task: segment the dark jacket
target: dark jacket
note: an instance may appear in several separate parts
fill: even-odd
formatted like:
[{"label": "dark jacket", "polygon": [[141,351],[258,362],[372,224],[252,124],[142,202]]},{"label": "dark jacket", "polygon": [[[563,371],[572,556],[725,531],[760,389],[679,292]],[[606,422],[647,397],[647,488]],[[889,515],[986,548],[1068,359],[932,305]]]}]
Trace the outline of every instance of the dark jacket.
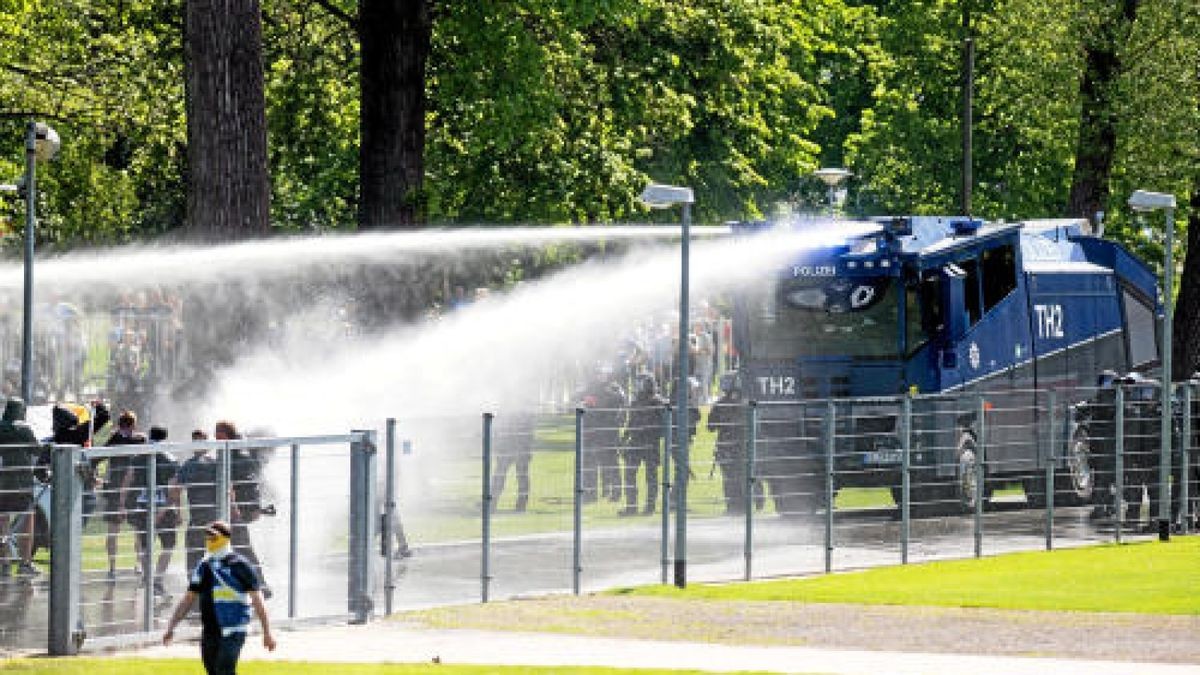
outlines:
[{"label": "dark jacket", "polygon": [[656,394],[639,395],[631,404],[624,436],[624,446],[630,449],[643,450],[657,450],[663,429],[663,407],[667,404],[666,400]]},{"label": "dark jacket", "polygon": [[624,390],[615,382],[595,383],[582,397],[582,405],[587,409],[583,421],[585,444],[595,449],[608,449],[615,450],[620,431],[624,425],[626,399]]},{"label": "dark jacket", "polygon": [[37,463],[39,447],[37,439],[31,428],[24,421],[26,408],[22,399],[12,398],[7,401],[0,425],[0,489],[8,490],[30,488],[33,483],[34,468]]},{"label": "dark jacket", "polygon": [[717,434],[716,457],[717,461],[725,461],[744,455],[745,431],[745,408],[737,398],[724,394],[711,408],[706,427]]}]

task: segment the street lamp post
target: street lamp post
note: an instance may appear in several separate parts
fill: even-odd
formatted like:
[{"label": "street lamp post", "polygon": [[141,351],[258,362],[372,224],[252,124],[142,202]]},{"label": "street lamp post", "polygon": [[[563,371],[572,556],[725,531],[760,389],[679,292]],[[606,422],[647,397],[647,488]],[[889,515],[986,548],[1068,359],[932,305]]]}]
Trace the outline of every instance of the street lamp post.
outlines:
[{"label": "street lamp post", "polygon": [[1172,319],[1174,272],[1173,252],[1175,195],[1136,190],[1128,201],[1130,207],[1139,212],[1148,212],[1163,210],[1165,214],[1165,250],[1163,292],[1164,314],[1161,342],[1162,383],[1161,396],[1161,438],[1159,480],[1159,506],[1158,523],[1160,540],[1167,541],[1170,535],[1170,506],[1169,479],[1171,471],[1172,405],[1173,395],[1171,379],[1172,363]]},{"label": "street lamp post", "polygon": [[21,394],[26,403],[31,401],[34,375],[33,364],[33,262],[36,224],[36,166],[38,161],[48,161],[56,155],[60,146],[60,139],[54,129],[45,124],[30,120],[27,125],[25,138],[26,170],[22,184],[17,186],[7,185],[0,187],[4,191],[23,191],[26,202],[26,223],[24,237],[24,274]]},{"label": "street lamp post", "polygon": [[678,455],[676,463],[676,537],[674,563],[674,584],[679,588],[686,588],[686,543],[687,485],[690,468],[689,462],[688,435],[690,424],[688,381],[689,275],[690,208],[694,200],[692,188],[652,184],[644,189],[640,198],[643,203],[652,208],[665,208],[678,204],[682,207],[682,225],[678,368],[676,386],[677,415],[675,427]]},{"label": "street lamp post", "polygon": [[821,168],[812,173],[823,182],[827,185],[830,213],[831,217],[835,214],[836,200],[836,191],[838,186],[848,178],[853,175],[850,171],[842,168]]}]

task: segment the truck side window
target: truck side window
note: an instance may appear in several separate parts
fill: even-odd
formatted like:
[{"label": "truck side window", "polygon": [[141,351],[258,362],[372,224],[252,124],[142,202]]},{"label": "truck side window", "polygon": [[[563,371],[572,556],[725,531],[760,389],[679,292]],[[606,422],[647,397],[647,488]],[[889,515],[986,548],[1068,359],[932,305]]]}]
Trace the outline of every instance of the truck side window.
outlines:
[{"label": "truck side window", "polygon": [[984,307],[985,312],[989,311],[1012,292],[1017,286],[1015,255],[1013,246],[1007,245],[988,250],[983,253],[982,275]]},{"label": "truck side window", "polygon": [[941,282],[938,271],[926,271],[917,286],[908,286],[907,292],[906,323],[906,339],[907,351],[909,356],[944,330],[941,312]]},{"label": "truck side window", "polygon": [[1126,290],[1122,295],[1127,324],[1126,334],[1131,366],[1135,368],[1158,359],[1158,342],[1156,338],[1156,319],[1153,309]]},{"label": "truck side window", "polygon": [[973,326],[978,322],[982,314],[980,305],[979,286],[980,269],[977,259],[972,258],[955,263],[965,272],[964,289],[965,301],[969,319],[969,324]]}]

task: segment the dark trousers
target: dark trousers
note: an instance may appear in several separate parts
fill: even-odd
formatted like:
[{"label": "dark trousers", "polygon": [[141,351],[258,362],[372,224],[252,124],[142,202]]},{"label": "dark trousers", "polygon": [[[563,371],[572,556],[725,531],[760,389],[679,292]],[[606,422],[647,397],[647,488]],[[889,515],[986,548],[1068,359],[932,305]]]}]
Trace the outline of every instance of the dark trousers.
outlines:
[{"label": "dark trousers", "polygon": [[619,437],[614,430],[600,430],[586,431],[583,441],[581,486],[584,501],[594,501],[601,495],[613,502],[619,500],[621,489],[621,469],[618,459]]},{"label": "dark trousers", "polygon": [[204,631],[201,638],[201,655],[204,668],[209,675],[235,675],[238,660],[246,638],[246,632],[235,632],[223,637],[220,633]]},{"label": "dark trousers", "polygon": [[[721,454],[717,461],[722,473],[722,484],[726,514],[745,514],[745,492],[747,485],[745,459],[733,454]],[[762,481],[755,481],[753,497],[754,508],[761,511],[764,507],[765,501],[765,495]]]},{"label": "dark trousers", "polygon": [[510,467],[515,467],[517,487],[517,494],[514,509],[519,512],[526,510],[530,491],[530,476],[529,472],[531,456],[528,452],[518,454],[500,454],[496,456],[495,467],[492,478],[491,492],[493,501],[491,506],[494,512],[497,508],[497,504],[503,492]]},{"label": "dark trousers", "polygon": [[659,454],[657,448],[647,447],[626,448],[622,453],[624,461],[624,484],[627,507],[635,508],[638,501],[637,475],[640,465],[645,465],[646,498],[645,509],[653,512],[657,501],[659,486]]}]

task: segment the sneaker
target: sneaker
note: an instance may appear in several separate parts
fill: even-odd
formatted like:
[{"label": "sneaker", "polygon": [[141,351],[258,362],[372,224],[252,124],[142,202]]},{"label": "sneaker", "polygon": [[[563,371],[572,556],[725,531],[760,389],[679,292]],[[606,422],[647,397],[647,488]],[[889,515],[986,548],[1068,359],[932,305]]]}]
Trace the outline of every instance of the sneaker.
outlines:
[{"label": "sneaker", "polygon": [[32,562],[20,562],[17,567],[17,573],[19,576],[34,577],[38,576],[42,573]]},{"label": "sneaker", "polygon": [[394,552],[393,557],[396,560],[406,559],[413,556],[413,551],[409,546]]},{"label": "sneaker", "polygon": [[106,580],[110,582],[115,582],[117,578],[117,573],[115,569],[110,568],[106,575]]},{"label": "sneaker", "polygon": [[635,516],[638,514],[638,510],[636,506],[631,505],[624,508],[618,512],[618,515],[624,517],[631,516]]},{"label": "sneaker", "polygon": [[154,596],[159,597],[165,597],[168,595],[165,589],[163,582],[160,580],[154,580],[152,589]]},{"label": "sneaker", "polygon": [[273,597],[273,593],[272,589],[268,586],[264,584],[260,590],[264,600],[269,600]]}]

